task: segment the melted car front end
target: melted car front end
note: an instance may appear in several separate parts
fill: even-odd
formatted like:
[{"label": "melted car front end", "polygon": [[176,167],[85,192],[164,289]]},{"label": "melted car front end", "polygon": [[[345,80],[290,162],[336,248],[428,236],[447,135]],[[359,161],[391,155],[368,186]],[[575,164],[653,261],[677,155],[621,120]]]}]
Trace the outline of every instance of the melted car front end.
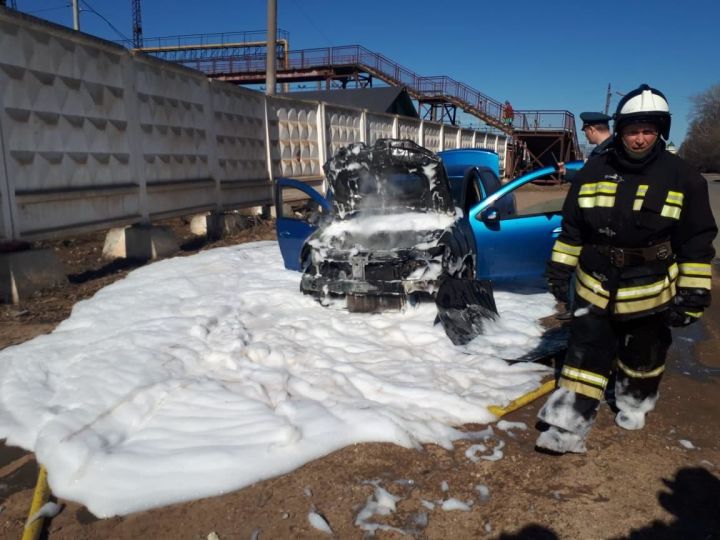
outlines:
[{"label": "melted car front end", "polygon": [[372,148],[360,143],[340,150],[325,166],[334,208],[333,219],[323,225],[306,241],[302,255],[304,274],[301,281],[301,290],[322,300],[338,297],[345,297],[350,311],[382,311],[402,308],[409,297],[416,295],[430,295],[435,291],[439,278],[459,269],[472,250],[468,235],[458,234],[458,218],[453,205],[445,172],[437,156],[409,141],[380,140]]},{"label": "melted car front end", "polygon": [[[438,278],[443,272],[443,257],[445,247],[435,239],[428,242],[418,242],[419,247],[368,250],[361,247],[344,250],[334,249],[316,249],[312,251],[312,262],[303,275],[300,288],[305,292],[319,297],[336,296],[347,296],[349,311],[379,311],[402,308],[409,294],[432,294]],[[435,230],[431,236],[439,236]]]}]

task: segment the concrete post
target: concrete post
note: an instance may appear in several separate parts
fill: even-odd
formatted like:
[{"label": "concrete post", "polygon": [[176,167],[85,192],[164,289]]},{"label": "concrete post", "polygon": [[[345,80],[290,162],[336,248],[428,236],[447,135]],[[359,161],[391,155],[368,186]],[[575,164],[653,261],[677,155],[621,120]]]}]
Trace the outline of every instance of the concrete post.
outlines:
[{"label": "concrete post", "polygon": [[67,279],[64,268],[54,251],[50,248],[42,249],[29,249],[11,252],[0,253],[0,302],[17,304],[37,290],[57,287],[67,283]]},{"label": "concrete post", "polygon": [[130,151],[129,160],[129,166],[133,179],[138,185],[139,206],[142,222],[146,224],[150,224],[148,199],[143,144],[143,136],[141,127],[136,84],[136,66],[133,56],[129,55],[123,58],[123,83],[126,90],[125,105],[126,105],[128,146]]}]

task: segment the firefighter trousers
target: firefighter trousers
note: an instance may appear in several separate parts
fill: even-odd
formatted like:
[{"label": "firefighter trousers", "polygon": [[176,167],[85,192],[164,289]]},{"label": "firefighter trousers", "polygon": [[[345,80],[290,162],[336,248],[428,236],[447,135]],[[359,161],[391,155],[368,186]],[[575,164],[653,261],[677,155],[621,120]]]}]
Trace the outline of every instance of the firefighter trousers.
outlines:
[{"label": "firefighter trousers", "polygon": [[[658,396],[658,390],[664,369],[667,352],[672,340],[670,330],[665,321],[664,312],[626,321],[613,320],[605,313],[599,313],[590,308],[586,314],[574,317],[570,324],[570,335],[566,357],[561,370],[557,388],[540,411],[539,418],[546,423],[584,438],[590,429],[595,418],[600,400],[604,397],[609,383],[614,375],[614,401],[619,413],[640,418],[641,422],[635,429],[644,426],[644,415],[653,409]],[[612,401],[613,387],[607,392],[608,401]]]}]

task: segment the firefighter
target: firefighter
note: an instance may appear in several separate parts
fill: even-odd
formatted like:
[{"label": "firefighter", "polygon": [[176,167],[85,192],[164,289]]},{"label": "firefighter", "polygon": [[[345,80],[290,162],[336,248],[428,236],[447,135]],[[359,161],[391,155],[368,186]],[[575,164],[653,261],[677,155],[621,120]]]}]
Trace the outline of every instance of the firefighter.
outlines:
[{"label": "firefighter", "polygon": [[707,181],[685,161],[665,150],[671,123],[668,101],[661,92],[644,84],[621,99],[614,116],[614,139],[608,151],[588,161],[575,177],[563,208],[562,232],[555,243],[545,272],[550,290],[560,302],[567,302],[569,279],[573,272],[574,301],[567,355],[559,375],[558,386],[539,412],[539,419],[550,427],[539,435],[536,447],[557,453],[585,453],[588,434],[612,374],[615,378],[616,425],[631,430],[644,428],[646,414],[654,408],[671,338],[670,326],[683,326],[698,320],[711,301],[711,261],[714,255],[712,243],[718,230],[709,204]]}]

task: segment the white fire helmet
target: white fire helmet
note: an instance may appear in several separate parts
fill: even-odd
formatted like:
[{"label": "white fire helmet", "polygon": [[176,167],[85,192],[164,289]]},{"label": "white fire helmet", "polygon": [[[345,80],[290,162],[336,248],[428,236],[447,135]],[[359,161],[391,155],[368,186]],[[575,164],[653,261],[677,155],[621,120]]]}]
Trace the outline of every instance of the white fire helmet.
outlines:
[{"label": "white fire helmet", "polygon": [[618,104],[617,109],[613,117],[615,134],[620,134],[622,127],[631,123],[650,123],[656,125],[659,133],[666,141],[669,137],[671,119],[668,102],[663,93],[644,84],[623,97]]}]

